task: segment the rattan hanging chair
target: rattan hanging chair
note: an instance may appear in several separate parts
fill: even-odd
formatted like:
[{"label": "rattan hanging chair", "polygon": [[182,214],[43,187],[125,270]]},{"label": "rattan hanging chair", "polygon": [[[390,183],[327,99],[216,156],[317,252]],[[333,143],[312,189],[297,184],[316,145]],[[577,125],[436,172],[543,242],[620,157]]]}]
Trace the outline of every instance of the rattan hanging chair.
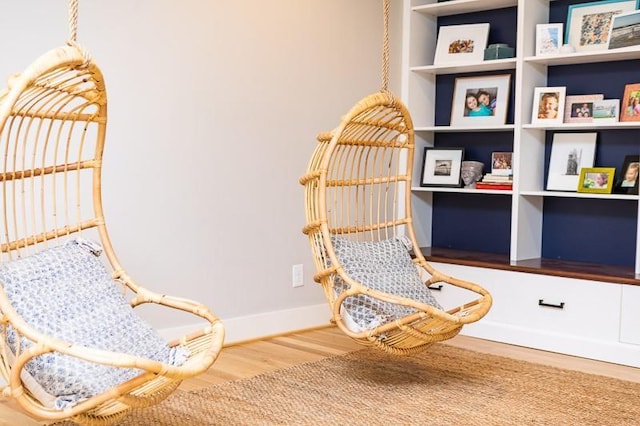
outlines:
[{"label": "rattan hanging chair", "polygon": [[[69,44],[50,51],[39,58],[22,73],[11,78],[7,88],[0,95],[0,192],[2,199],[0,246],[0,370],[6,383],[1,383],[4,397],[13,398],[24,411],[35,418],[51,422],[66,419],[83,424],[109,424],[119,420],[130,408],[150,406],[164,399],[184,380],[206,371],[216,359],[223,345],[224,329],[219,319],[200,303],[155,293],[141,286],[127,273],[117,257],[108,235],[101,197],[101,177],[107,120],[107,95],[102,72],[85,51],[75,43],[75,22],[77,1],[70,2],[72,35]],[[156,331],[139,317],[135,307],[149,305],[190,316],[203,324],[185,336],[172,342],[165,342]]]},{"label": "rattan hanging chair", "polygon": [[[336,130],[318,135],[318,144],[310,160],[306,174],[299,180],[305,187],[306,226],[302,231],[308,235],[317,272],[313,279],[321,284],[332,311],[332,319],[343,332],[363,345],[374,346],[393,354],[404,355],[423,350],[436,342],[448,339],[458,334],[463,326],[479,320],[489,311],[492,301],[490,294],[479,285],[441,274],[427,262],[420,251],[412,225],[411,193],[412,169],[414,162],[414,131],[410,114],[402,102],[387,90],[388,74],[388,0],[384,0],[385,41],[383,52],[383,83],[381,91],[370,95],[359,102],[344,116]],[[427,288],[438,283],[447,283],[469,291],[469,303],[445,311]]]}]

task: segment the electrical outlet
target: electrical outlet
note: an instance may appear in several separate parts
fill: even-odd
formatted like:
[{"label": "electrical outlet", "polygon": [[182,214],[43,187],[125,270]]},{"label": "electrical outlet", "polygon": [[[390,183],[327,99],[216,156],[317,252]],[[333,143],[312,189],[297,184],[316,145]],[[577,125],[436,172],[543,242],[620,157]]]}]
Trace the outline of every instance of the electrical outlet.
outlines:
[{"label": "electrical outlet", "polygon": [[292,266],[292,283],[293,287],[301,287],[304,285],[303,278],[303,265],[301,264],[297,264]]}]

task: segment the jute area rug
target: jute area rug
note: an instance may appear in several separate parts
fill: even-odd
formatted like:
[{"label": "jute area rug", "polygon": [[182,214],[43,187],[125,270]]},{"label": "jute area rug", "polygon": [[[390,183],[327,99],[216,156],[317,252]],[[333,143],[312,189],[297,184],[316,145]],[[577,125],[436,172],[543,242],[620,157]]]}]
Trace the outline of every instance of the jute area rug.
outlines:
[{"label": "jute area rug", "polygon": [[613,426],[640,425],[640,384],[479,353],[437,343],[425,352],[408,357],[396,357],[371,349],[364,349],[352,353],[240,380],[224,383],[194,392],[177,392],[156,407],[134,411],[122,420],[119,425],[383,425],[609,425]]}]

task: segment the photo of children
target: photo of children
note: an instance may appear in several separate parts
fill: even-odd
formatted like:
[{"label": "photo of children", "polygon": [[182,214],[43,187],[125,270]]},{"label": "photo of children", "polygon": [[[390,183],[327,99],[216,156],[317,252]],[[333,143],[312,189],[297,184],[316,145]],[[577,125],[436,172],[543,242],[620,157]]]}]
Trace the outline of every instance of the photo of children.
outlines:
[{"label": "photo of children", "polygon": [[626,155],[620,174],[616,173],[616,181],[613,192],[623,194],[638,194],[638,180],[640,169],[640,156],[636,155]]},{"label": "photo of children", "polygon": [[560,95],[558,92],[545,92],[541,94],[539,103],[538,112],[538,119],[556,119],[558,116],[559,101]]},{"label": "photo of children", "polygon": [[498,87],[492,87],[494,88],[467,89],[465,97],[464,116],[467,117],[493,116],[495,112]]}]

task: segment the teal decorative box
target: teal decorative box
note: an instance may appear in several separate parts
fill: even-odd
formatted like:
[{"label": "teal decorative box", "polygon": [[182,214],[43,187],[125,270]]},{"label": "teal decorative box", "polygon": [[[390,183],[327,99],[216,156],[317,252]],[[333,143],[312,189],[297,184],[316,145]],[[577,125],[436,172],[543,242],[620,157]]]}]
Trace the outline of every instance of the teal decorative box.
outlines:
[{"label": "teal decorative box", "polygon": [[508,44],[491,44],[485,49],[484,54],[484,60],[491,60],[509,58],[514,57],[514,48],[508,46]]}]

